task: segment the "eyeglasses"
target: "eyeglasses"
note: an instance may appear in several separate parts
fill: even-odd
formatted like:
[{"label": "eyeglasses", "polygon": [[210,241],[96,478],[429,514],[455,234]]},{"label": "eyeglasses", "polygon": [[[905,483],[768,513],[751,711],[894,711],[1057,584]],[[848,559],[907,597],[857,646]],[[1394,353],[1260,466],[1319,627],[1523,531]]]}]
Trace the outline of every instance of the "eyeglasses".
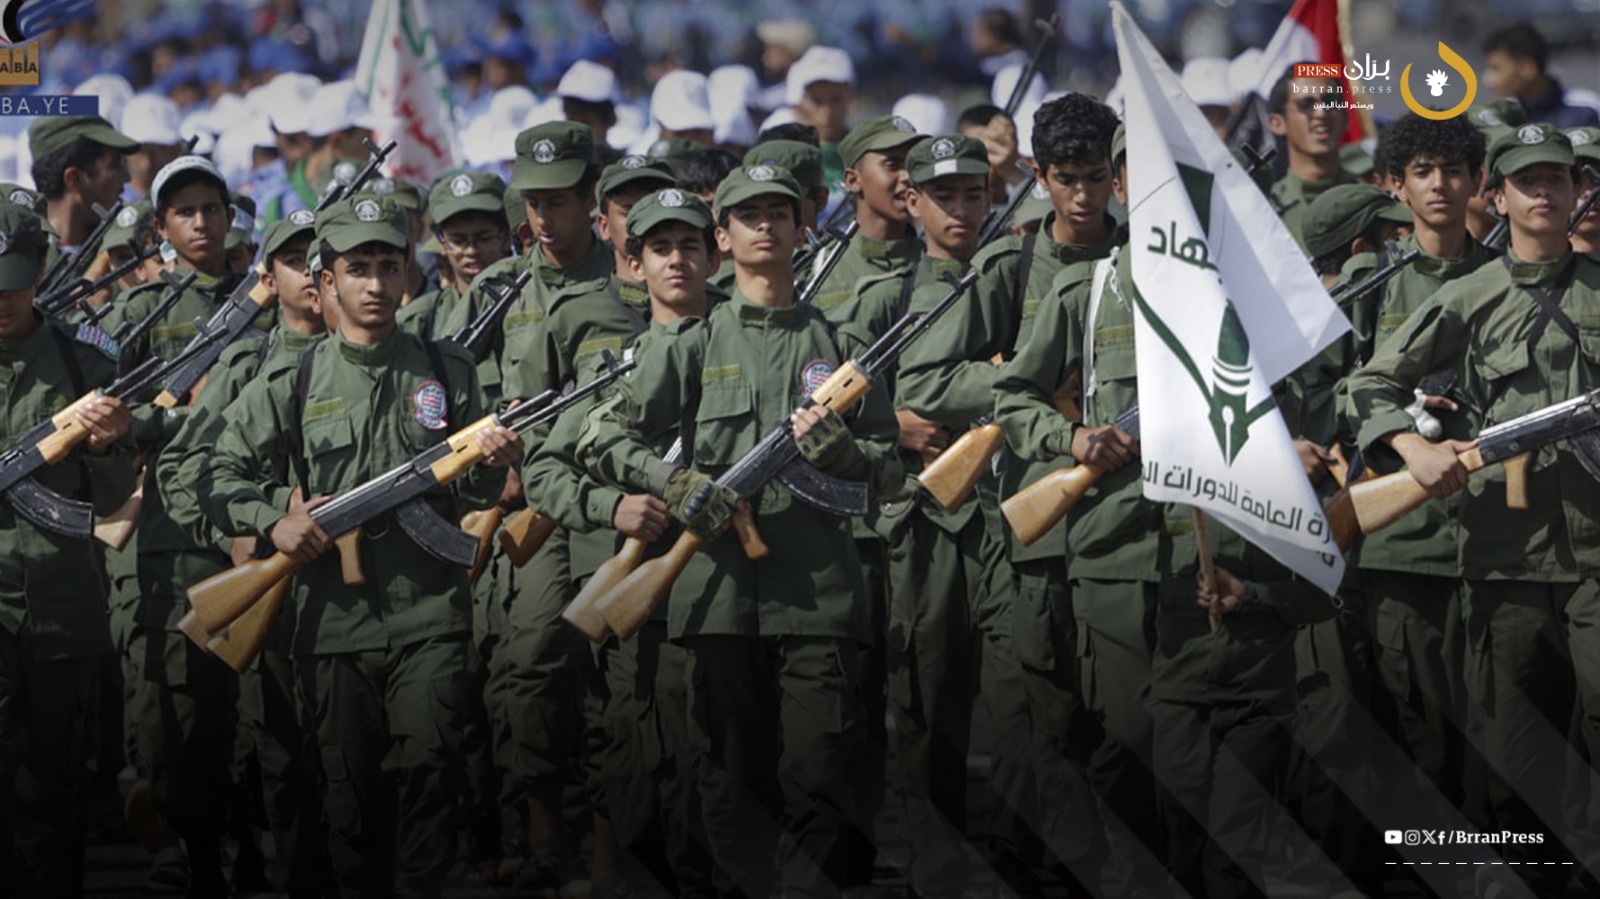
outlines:
[{"label": "eyeglasses", "polygon": [[465,251],[473,248],[484,249],[490,249],[498,242],[505,238],[507,232],[501,231],[490,232],[485,231],[472,234],[452,233],[441,233],[439,237],[442,244],[459,251]]}]

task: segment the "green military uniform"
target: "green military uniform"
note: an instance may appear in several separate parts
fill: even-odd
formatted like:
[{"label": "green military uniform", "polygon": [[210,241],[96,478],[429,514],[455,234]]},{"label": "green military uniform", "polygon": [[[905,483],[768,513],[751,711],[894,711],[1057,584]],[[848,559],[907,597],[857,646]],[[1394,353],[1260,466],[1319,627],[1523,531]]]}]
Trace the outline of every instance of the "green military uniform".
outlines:
[{"label": "green military uniform", "polygon": [[[825,311],[851,299],[857,293],[861,279],[887,274],[915,263],[922,253],[924,243],[908,228],[908,237],[896,240],[881,240],[858,234],[852,239],[844,254],[816,294],[815,303]],[[854,167],[867,152],[877,152],[908,146],[923,138],[908,122],[901,117],[887,116],[866,121],[852,130],[838,146],[845,167]]]},{"label": "green military uniform", "polygon": [[[34,160],[44,159],[64,153],[76,140],[83,139],[117,150],[125,156],[138,151],[141,145],[114,128],[108,120],[99,115],[75,116],[40,116],[28,129],[30,155]],[[63,248],[62,237],[46,224],[45,231],[50,239],[44,263],[47,269],[52,265]],[[41,197],[40,203],[34,207],[42,217],[46,215],[46,205]],[[19,202],[15,190],[8,190],[5,197],[12,203]],[[86,266],[90,260],[82,258],[81,263]]]},{"label": "green military uniform", "polygon": [[[1592,575],[1600,561],[1600,543],[1591,512],[1600,502],[1600,485],[1579,465],[1567,443],[1537,449],[1527,477],[1528,510],[1507,509],[1504,470],[1496,465],[1472,478],[1460,501],[1459,558],[1462,573],[1468,697],[1482,717],[1485,755],[1489,766],[1488,808],[1492,828],[1549,835],[1540,845],[1506,844],[1500,851],[1509,861],[1563,861],[1562,834],[1552,834],[1565,790],[1562,737],[1576,709],[1591,760],[1596,757],[1600,697],[1595,688],[1600,662],[1595,623],[1600,620],[1600,587]],[[1523,262],[1513,253],[1439,289],[1378,351],[1372,362],[1349,378],[1351,424],[1363,448],[1376,456],[1386,453],[1381,438],[1417,428],[1405,409],[1420,378],[1447,367],[1457,370],[1477,429],[1514,418],[1593,388],[1600,369],[1600,265],[1572,252],[1545,262]],[[1507,175],[1539,162],[1573,165],[1569,141],[1548,125],[1525,125],[1498,138],[1488,151],[1491,174]],[[1512,894],[1552,895],[1560,891],[1572,870],[1558,864],[1522,866]],[[1546,320],[1534,292],[1549,291],[1570,324]],[[1580,855],[1593,850],[1591,833],[1578,834]]]},{"label": "green military uniform", "polygon": [[[498,219],[504,229],[506,185],[500,177],[491,173],[475,172],[449,175],[436,182],[430,191],[427,204],[432,214],[434,234],[442,234],[451,218],[464,213],[477,213]],[[454,324],[457,330],[469,323],[470,317],[462,315],[458,310],[463,304],[462,293],[453,287],[446,287],[415,298],[397,313],[397,323],[404,329],[431,340],[443,340],[455,332],[446,329],[446,324]]]},{"label": "green military uniform", "polygon": [[[82,813],[89,789],[88,766],[94,750],[99,661],[112,649],[102,554],[91,540],[64,536],[36,527],[0,498],[0,648],[0,774],[6,787],[0,794],[0,885],[8,895],[68,896],[81,894],[86,826]],[[115,364],[98,345],[77,340],[75,328],[37,317],[33,332],[13,342],[0,342],[0,446],[7,446],[91,389],[108,384],[115,376]],[[92,503],[99,515],[113,511],[134,489],[131,441],[124,441],[98,457],[83,447],[33,475],[35,482],[65,498]],[[23,290],[32,284],[41,264],[46,241],[34,215],[23,207],[0,203],[0,290]]]},{"label": "green military uniform", "polygon": [[[367,583],[347,586],[332,552],[299,570],[290,614],[295,677],[316,737],[324,782],[329,851],[339,888],[347,895],[438,894],[453,857],[462,773],[463,710],[469,690],[471,600],[466,573],[423,553],[399,528],[381,519],[364,526],[358,550]],[[285,459],[308,495],[339,495],[408,460],[484,414],[471,357],[449,343],[431,344],[398,330],[377,344],[356,344],[342,335],[320,342],[295,367],[278,367],[248,387],[231,409],[211,460],[209,494],[201,497],[208,516],[227,533],[268,539],[284,508],[273,499],[288,485],[274,478],[274,460]],[[336,204],[317,218],[317,238],[336,254],[374,242],[403,250],[408,246],[403,211],[388,201],[364,197]],[[428,495],[427,502],[448,521],[493,503],[503,484],[501,473],[477,465],[451,488]]]},{"label": "green military uniform", "polygon": [[[864,581],[847,524],[799,502],[775,482],[750,501],[757,525],[770,535],[784,535],[761,561],[748,560],[732,533],[706,540],[679,578],[668,604],[667,635],[689,649],[690,738],[702,761],[700,794],[708,840],[721,872],[746,895],[766,895],[774,885],[773,853],[778,851],[786,895],[823,895],[850,876],[850,827],[857,818],[847,764],[861,758],[867,727],[859,688],[860,646],[873,640]],[[704,321],[686,322],[672,342],[655,345],[618,389],[625,436],[592,460],[597,476],[639,490],[659,481],[661,460],[655,445],[662,433],[692,424],[694,468],[716,477],[751,449],[764,432],[782,422],[846,355],[820,313],[809,307],[765,308],[737,293]],[[902,475],[892,453],[894,424],[880,386],[851,420],[852,448],[833,475],[868,480],[870,491],[880,496],[898,487]],[[758,166],[737,171],[718,188],[718,209],[728,209],[754,197],[777,193],[799,203],[798,187],[782,170]],[[782,814],[790,835],[780,848],[775,823]]]},{"label": "green military uniform", "polygon": [[1288,753],[1295,710],[1295,656],[1293,636],[1298,627],[1332,617],[1335,607],[1312,584],[1296,579],[1270,557],[1209,516],[1206,520],[1216,565],[1243,580],[1246,589],[1237,609],[1222,616],[1220,629],[1212,634],[1206,610],[1197,604],[1193,568],[1176,572],[1160,585],[1155,621],[1156,641],[1146,705],[1155,724],[1152,765],[1163,786],[1169,867],[1177,883],[1191,895],[1220,899],[1263,895],[1267,830],[1277,809],[1272,795]]},{"label": "green military uniform", "polygon": [[[1153,726],[1139,694],[1149,677],[1154,643],[1154,614],[1161,584],[1192,563],[1196,550],[1190,517],[1144,500],[1137,464],[1105,475],[1064,521],[1064,538],[1053,532],[1041,537],[1070,561],[1068,575],[1083,701],[1105,733],[1089,760],[1089,781],[1110,810],[1159,858],[1162,841],[1154,784],[1147,767]],[[1014,358],[995,387],[996,414],[1012,453],[1021,461],[1015,489],[1030,485],[1054,468],[1070,464],[1071,437],[1077,428],[1108,425],[1138,402],[1133,334],[1131,255],[1125,244],[1111,259],[1065,266],[1044,298]],[[1057,410],[1053,397],[1057,390],[1080,373],[1083,386],[1082,423],[1073,422]],[[1116,861],[1134,880],[1149,876],[1131,857],[1125,839],[1117,843]],[[1020,564],[1017,603],[1050,596],[1043,583],[1031,587]],[[1034,628],[1024,636],[1037,644],[1052,635]]]},{"label": "green military uniform", "polygon": [[[279,616],[255,663],[239,675],[239,729],[259,769],[262,803],[289,886],[299,889],[316,886],[326,875],[325,836],[321,831],[321,807],[314,769],[307,768],[310,737],[301,718],[289,653],[291,616]],[[155,472],[169,516],[199,544],[229,547],[231,540],[201,514],[199,492],[209,490],[208,460],[215,441],[225,427],[228,410],[253,380],[273,377],[277,368],[297,369],[302,356],[323,340],[324,334],[304,334],[280,324],[263,338],[238,341],[226,349],[208,376],[206,386],[177,434],[160,455]],[[309,211],[299,210],[269,226],[263,237],[262,256],[268,265],[288,242],[311,233],[313,218]],[[273,471],[280,485],[289,482],[288,461],[276,460]],[[288,509],[288,489],[275,487],[272,500],[279,509]]]},{"label": "green military uniform", "polygon": [[1272,185],[1270,196],[1285,224],[1298,241],[1303,239],[1302,223],[1310,204],[1324,191],[1335,186],[1354,183],[1356,179],[1342,168],[1332,179],[1325,181],[1309,181],[1289,172]]}]

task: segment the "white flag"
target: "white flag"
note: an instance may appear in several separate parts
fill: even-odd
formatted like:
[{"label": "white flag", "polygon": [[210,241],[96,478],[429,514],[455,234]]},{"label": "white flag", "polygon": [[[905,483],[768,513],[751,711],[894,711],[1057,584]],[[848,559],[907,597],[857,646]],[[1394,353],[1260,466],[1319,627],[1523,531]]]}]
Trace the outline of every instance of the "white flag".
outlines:
[{"label": "white flag", "polygon": [[421,184],[424,190],[439,176],[458,165],[461,154],[453,123],[453,103],[436,36],[429,23],[422,0],[376,0],[372,5],[355,76],[356,84],[366,98],[377,121],[375,136],[377,144],[393,139],[398,147],[387,159],[385,169],[390,176],[406,178]]},{"label": "white flag", "polygon": [[1202,508],[1332,595],[1342,577],[1344,563],[1273,398],[1270,388],[1350,328],[1266,199],[1225,148],[1152,45],[1119,4],[1113,3],[1114,24],[1126,101],[1125,112],[1137,370],[1140,384],[1161,386],[1139,392],[1144,495],[1154,501],[1184,503]]}]

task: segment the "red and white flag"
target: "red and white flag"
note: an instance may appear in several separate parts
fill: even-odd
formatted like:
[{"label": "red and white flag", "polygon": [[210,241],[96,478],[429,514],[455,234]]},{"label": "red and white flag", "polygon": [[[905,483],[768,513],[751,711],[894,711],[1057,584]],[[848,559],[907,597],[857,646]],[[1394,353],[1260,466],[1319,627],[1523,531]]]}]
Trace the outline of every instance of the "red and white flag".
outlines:
[{"label": "red and white flag", "polygon": [[[1260,57],[1259,79],[1254,92],[1264,99],[1269,97],[1274,85],[1291,65],[1308,62],[1339,65],[1342,72],[1348,64],[1350,53],[1346,4],[1340,0],[1296,0]],[[1356,110],[1359,114],[1350,116],[1341,143],[1357,141],[1375,133],[1367,110]],[[1339,79],[1345,100],[1354,102],[1349,79],[1342,74]]]},{"label": "red and white flag", "polygon": [[436,178],[459,165],[461,154],[453,118],[453,102],[436,35],[430,26],[422,0],[377,0],[372,5],[355,76],[356,84],[367,100],[376,119],[375,136],[378,145],[392,138],[398,145],[384,165],[387,175],[410,179],[427,188]]}]

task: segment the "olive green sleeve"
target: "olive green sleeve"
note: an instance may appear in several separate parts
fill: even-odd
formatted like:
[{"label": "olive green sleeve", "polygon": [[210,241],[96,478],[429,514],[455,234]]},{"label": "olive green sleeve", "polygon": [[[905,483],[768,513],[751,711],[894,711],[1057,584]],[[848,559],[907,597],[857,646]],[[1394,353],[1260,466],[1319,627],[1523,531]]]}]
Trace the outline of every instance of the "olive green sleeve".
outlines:
[{"label": "olive green sleeve", "polygon": [[580,445],[579,462],[601,481],[617,485],[629,492],[648,492],[662,465],[662,457],[654,448],[665,433],[678,431],[696,411],[707,329],[696,322],[666,340],[654,340],[635,354],[636,369],[617,382],[615,406],[603,407]]},{"label": "olive green sleeve", "polygon": [[[994,278],[980,279],[919,338],[909,346],[899,363],[897,404],[953,430],[963,430],[994,409],[994,387],[999,379],[1000,368],[990,361],[1004,338],[996,335],[992,315],[999,312],[984,287],[992,291]],[[948,295],[948,284],[936,283],[920,286],[913,296],[912,309],[922,313],[932,308]]]},{"label": "olive green sleeve", "polygon": [[558,419],[543,442],[527,455],[521,470],[529,504],[570,531],[586,532],[610,525],[615,507],[622,493],[591,478],[578,461],[577,454],[579,437],[596,404],[592,401],[569,409]]},{"label": "olive green sleeve", "polygon": [[253,380],[230,406],[208,460],[204,463],[197,484],[198,500],[203,514],[228,536],[267,536],[272,526],[285,514],[286,508],[272,499],[287,485],[275,479],[273,458],[287,459],[299,449],[291,446],[292,438],[281,415],[293,407],[293,369],[287,369],[276,377]]},{"label": "olive green sleeve", "polygon": [[1057,278],[1057,288],[1042,300],[1028,333],[1022,337],[1016,356],[1005,365],[995,386],[995,413],[1010,449],[1021,458],[1041,461],[1068,455],[1076,425],[1056,408],[1053,397],[1057,388],[1082,367],[1083,330],[1082,301],[1087,295],[1091,281],[1063,282],[1070,268]]},{"label": "olive green sleeve", "polygon": [[1346,405],[1346,431],[1355,435],[1364,453],[1374,449],[1390,434],[1416,431],[1416,420],[1404,409],[1414,401],[1414,387],[1426,375],[1453,363],[1462,356],[1468,340],[1468,325],[1457,307],[1443,299],[1449,294],[1434,294],[1378,349],[1371,363],[1351,374],[1348,380],[1349,399]]},{"label": "olive green sleeve", "polygon": [[[475,365],[465,350],[449,342],[439,342],[440,349],[446,357],[445,365],[455,364],[451,376],[452,401],[451,408],[459,412],[451,423],[454,430],[463,428],[483,418],[488,412]],[[455,484],[458,494],[467,508],[475,510],[489,509],[498,502],[506,484],[506,469],[477,464],[468,469]],[[528,452],[524,433],[524,455]]]}]

